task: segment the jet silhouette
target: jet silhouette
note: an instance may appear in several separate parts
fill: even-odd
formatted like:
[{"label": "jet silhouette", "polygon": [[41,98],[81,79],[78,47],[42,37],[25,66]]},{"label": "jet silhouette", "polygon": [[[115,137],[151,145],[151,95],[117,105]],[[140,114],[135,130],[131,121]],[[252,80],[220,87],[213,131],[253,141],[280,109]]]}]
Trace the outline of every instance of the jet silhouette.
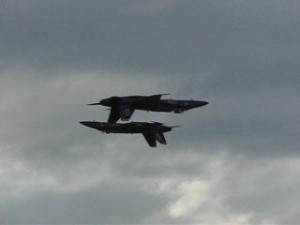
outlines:
[{"label": "jet silhouette", "polygon": [[147,122],[134,122],[119,124],[121,123],[109,123],[93,121],[83,121],[79,124],[107,133],[132,133],[130,134],[140,133],[143,135],[150,147],[156,147],[157,141],[162,144],[166,144],[166,141],[163,133],[173,130],[171,129],[179,126],[165,126],[164,124],[156,122],[149,123]]},{"label": "jet silhouette", "polygon": [[89,105],[101,105],[111,107],[110,114],[108,120],[109,123],[116,123],[120,118],[124,121],[128,121],[131,117],[134,111],[137,110],[151,111],[160,112],[165,112],[182,113],[185,111],[195,108],[203,106],[209,103],[205,101],[185,100],[161,99],[162,95],[170,95],[168,94],[156,94],[158,95],[146,96],[129,96],[121,97],[115,96],[108,98],[106,98],[99,101],[101,102],[88,104]]}]

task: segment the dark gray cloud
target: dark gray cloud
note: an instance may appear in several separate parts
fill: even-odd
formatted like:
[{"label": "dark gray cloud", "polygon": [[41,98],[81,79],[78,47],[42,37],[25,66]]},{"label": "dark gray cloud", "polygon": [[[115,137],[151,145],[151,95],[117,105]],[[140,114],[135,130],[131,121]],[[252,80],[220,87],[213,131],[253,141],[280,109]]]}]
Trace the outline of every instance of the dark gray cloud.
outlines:
[{"label": "dark gray cloud", "polygon": [[163,207],[164,198],[156,196],[138,189],[133,184],[132,188],[127,181],[126,185],[122,185],[122,182],[113,182],[109,184],[103,184],[99,187],[96,187],[82,191],[73,193],[59,193],[51,191],[36,192],[34,198],[28,197],[21,197],[10,200],[5,204],[0,204],[1,212],[1,222],[11,224],[40,224],[49,221],[54,224],[59,224],[63,223],[72,224],[100,223],[132,223],[139,221]]},{"label": "dark gray cloud", "polygon": [[2,39],[5,44],[1,48],[2,55],[13,59],[17,57],[19,61],[53,69],[54,66],[65,67],[74,69],[103,67],[112,69],[118,67],[131,71],[142,72],[146,70],[162,73],[183,74],[189,73],[201,75],[202,71],[223,67],[240,70],[242,65],[246,65],[248,61],[261,57],[265,62],[269,59],[263,55],[280,58],[292,50],[298,56],[299,52],[295,50],[299,36],[297,20],[297,3],[275,4],[265,2],[253,1],[246,3],[235,1],[228,3],[220,1],[191,1],[187,2],[179,1],[161,1],[156,3],[132,1],[89,1],[85,3],[78,1],[69,2],[51,1],[44,2],[34,1],[4,1],[1,14],[2,28]]},{"label": "dark gray cloud", "polygon": [[[298,19],[299,3],[294,1],[187,1],[168,0],[152,1],[82,1],[72,0],[68,1],[2,0],[0,11],[0,112],[2,119],[0,134],[0,198],[6,203],[0,205],[0,218],[5,223],[205,223],[210,224],[275,223],[282,224],[299,222],[298,207],[299,192],[295,187],[299,186],[299,91],[299,62],[300,57]],[[168,145],[149,150],[141,135],[105,135],[83,127],[77,122],[90,119],[106,120],[108,113],[104,108],[84,105],[112,95],[169,93],[172,98],[190,98],[206,100],[212,102],[201,109],[192,110],[181,115],[135,112],[133,119],[139,121],[155,120],[182,127],[166,134]]]}]

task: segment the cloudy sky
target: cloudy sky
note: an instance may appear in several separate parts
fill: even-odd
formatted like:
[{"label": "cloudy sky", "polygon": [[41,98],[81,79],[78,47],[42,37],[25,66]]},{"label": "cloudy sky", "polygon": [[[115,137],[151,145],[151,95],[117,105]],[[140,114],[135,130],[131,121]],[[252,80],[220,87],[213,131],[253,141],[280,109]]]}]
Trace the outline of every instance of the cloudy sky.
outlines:
[{"label": "cloudy sky", "polygon": [[[142,0],[84,0],[0,0],[0,113],[1,117],[0,140],[0,224],[15,224],[61,223],[76,224],[235,224],[300,224],[300,151],[299,147],[300,73],[300,2],[295,0],[213,0]],[[159,121],[167,124],[182,126],[166,134],[168,145],[150,149],[141,135],[107,135],[82,126],[78,122],[84,120],[106,121],[109,113],[104,107],[90,107],[85,105],[113,95],[149,94],[171,93],[171,98],[208,100],[210,105],[178,115],[159,113],[136,112],[131,119],[135,121]]]}]

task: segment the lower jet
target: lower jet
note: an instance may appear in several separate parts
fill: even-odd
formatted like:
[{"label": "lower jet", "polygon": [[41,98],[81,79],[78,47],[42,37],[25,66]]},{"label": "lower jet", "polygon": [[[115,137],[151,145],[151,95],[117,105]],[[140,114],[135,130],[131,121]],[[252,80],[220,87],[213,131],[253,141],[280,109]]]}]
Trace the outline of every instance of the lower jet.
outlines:
[{"label": "lower jet", "polygon": [[161,112],[165,112],[182,113],[185,111],[195,108],[207,105],[209,103],[205,101],[187,100],[160,99],[164,95],[169,95],[167,94],[156,94],[158,95],[144,96],[132,96],[118,97],[116,96],[100,100],[101,102],[88,104],[89,105],[101,105],[111,107],[111,109],[108,121],[110,123],[116,123],[121,117],[121,120],[128,121],[131,117],[135,109],[136,110],[152,111]]},{"label": "lower jet", "polygon": [[110,123],[91,121],[83,121],[79,124],[107,133],[129,133],[131,134],[140,133],[143,135],[150,147],[156,147],[156,141],[157,141],[161,144],[166,144],[166,141],[164,136],[163,133],[171,131],[173,127],[179,127],[177,126],[165,126],[164,124],[156,122],[149,123],[145,122],[133,122],[121,124],[117,123]]}]

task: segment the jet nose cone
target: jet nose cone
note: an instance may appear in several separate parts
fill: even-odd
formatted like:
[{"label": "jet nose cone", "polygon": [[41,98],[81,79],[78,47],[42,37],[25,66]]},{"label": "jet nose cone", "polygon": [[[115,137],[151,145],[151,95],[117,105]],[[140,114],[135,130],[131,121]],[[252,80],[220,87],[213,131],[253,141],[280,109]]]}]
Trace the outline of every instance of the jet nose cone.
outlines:
[{"label": "jet nose cone", "polygon": [[79,123],[85,126],[87,126],[91,123],[88,121],[83,121],[79,122]]},{"label": "jet nose cone", "polygon": [[99,105],[108,106],[109,104],[109,100],[107,99],[103,99],[99,101],[99,102],[87,104],[90,105]]},{"label": "jet nose cone", "polygon": [[92,103],[86,105],[100,105],[99,101],[98,103]]},{"label": "jet nose cone", "polygon": [[206,101],[202,101],[202,106],[204,106],[210,103]]},{"label": "jet nose cone", "polygon": [[198,101],[194,102],[193,106],[194,104],[194,107],[201,107],[206,105],[210,102],[204,101]]},{"label": "jet nose cone", "polygon": [[108,100],[107,99],[104,99],[100,100],[99,104],[105,106],[107,106],[108,102]]}]

